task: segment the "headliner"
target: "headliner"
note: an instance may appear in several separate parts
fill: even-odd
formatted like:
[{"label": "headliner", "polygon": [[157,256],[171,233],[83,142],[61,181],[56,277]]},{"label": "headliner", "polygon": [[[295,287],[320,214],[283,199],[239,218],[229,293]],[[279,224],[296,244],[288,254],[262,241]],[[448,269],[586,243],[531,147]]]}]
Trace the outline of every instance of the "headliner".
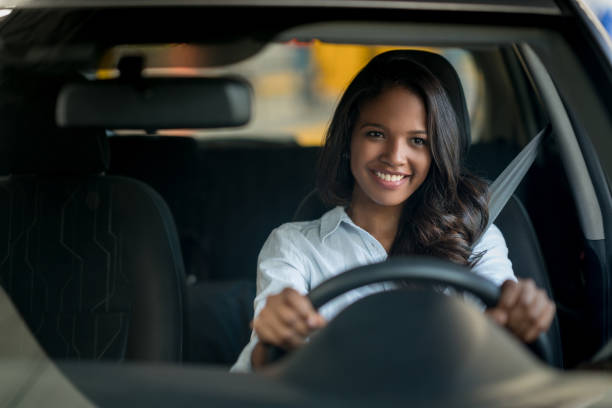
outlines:
[{"label": "headliner", "polygon": [[554,0],[446,0],[442,1],[428,0],[311,0],[307,2],[299,0],[60,0],[0,0],[0,7],[13,8],[72,8],[111,7],[192,6],[253,6],[314,7],[378,8],[416,10],[428,10],[494,12],[524,13],[533,14],[561,14],[561,11]]}]

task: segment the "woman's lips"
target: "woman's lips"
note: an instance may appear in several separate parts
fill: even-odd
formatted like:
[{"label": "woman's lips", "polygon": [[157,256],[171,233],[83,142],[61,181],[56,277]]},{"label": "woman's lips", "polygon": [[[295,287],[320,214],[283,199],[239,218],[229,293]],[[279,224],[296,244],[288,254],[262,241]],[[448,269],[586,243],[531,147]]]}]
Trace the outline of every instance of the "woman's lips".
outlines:
[{"label": "woman's lips", "polygon": [[394,189],[402,185],[408,181],[411,176],[406,174],[400,173],[391,173],[375,170],[371,170],[371,174],[377,183],[386,188]]}]

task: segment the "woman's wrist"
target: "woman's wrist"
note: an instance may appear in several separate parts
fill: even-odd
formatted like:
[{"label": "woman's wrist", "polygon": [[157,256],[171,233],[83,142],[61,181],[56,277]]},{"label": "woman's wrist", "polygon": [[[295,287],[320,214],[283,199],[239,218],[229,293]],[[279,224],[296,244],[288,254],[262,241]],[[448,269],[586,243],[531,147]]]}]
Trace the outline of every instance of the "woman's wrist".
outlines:
[{"label": "woman's wrist", "polygon": [[267,363],[267,347],[261,342],[257,342],[252,351],[251,356],[251,364],[254,371],[266,365]]}]

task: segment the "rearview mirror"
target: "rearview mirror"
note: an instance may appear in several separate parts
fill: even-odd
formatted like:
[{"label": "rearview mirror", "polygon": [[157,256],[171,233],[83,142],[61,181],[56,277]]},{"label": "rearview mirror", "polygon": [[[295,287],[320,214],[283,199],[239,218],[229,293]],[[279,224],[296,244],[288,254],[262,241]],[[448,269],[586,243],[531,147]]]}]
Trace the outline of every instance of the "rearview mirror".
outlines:
[{"label": "rearview mirror", "polygon": [[56,123],[62,127],[96,127],[108,129],[198,129],[242,126],[250,121],[251,109],[252,89],[246,81],[235,78],[144,78],[134,82],[127,82],[119,80],[107,80],[88,83],[73,83],[65,85],[59,93],[56,109]]}]

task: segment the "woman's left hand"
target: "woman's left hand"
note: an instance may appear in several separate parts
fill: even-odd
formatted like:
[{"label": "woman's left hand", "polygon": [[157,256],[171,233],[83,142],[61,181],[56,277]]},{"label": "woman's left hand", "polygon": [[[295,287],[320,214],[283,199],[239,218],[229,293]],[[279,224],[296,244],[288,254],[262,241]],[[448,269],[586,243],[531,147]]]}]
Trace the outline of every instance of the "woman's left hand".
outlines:
[{"label": "woman's left hand", "polygon": [[505,281],[501,287],[501,295],[497,307],[487,309],[486,313],[499,324],[507,328],[520,339],[527,343],[533,342],[540,334],[549,328],[553,319],[556,309],[555,305],[548,297],[544,290],[537,288],[533,280],[529,279],[519,279],[518,283],[510,280]]}]

